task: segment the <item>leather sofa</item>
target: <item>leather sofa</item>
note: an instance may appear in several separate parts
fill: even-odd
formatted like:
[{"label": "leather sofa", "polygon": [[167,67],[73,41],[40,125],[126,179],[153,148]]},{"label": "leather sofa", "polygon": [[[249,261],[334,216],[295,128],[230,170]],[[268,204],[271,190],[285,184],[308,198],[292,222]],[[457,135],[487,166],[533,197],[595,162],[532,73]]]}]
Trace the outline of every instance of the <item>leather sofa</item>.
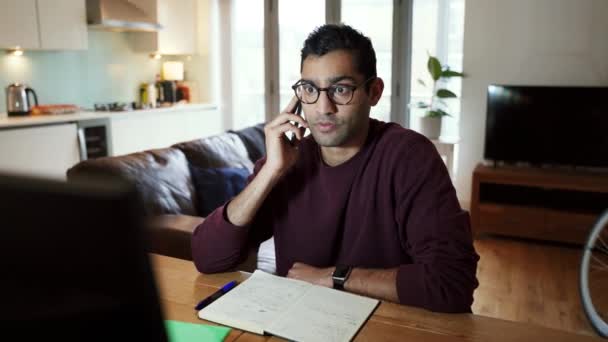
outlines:
[{"label": "leather sofa", "polygon": [[[176,144],[166,148],[149,150],[121,156],[105,157],[82,161],[71,168],[67,172],[68,181],[95,174],[109,175],[122,177],[134,183],[141,197],[147,218],[148,245],[150,252],[188,260],[192,260],[190,240],[194,229],[205,220],[197,210],[197,199],[206,195],[198,193],[191,173],[192,167],[205,168],[237,167],[246,168],[251,172],[256,160],[265,155],[263,125],[259,124],[239,131],[229,131],[218,135]],[[249,256],[237,269],[250,271],[255,269],[256,261],[256,250],[252,250]]]}]

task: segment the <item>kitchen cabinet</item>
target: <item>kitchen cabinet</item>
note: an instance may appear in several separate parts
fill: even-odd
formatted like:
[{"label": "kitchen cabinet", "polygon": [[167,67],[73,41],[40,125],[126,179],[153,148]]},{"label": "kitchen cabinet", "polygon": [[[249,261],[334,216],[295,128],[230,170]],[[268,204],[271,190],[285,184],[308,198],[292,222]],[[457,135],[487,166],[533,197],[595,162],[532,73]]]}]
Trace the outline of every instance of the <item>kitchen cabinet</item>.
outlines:
[{"label": "kitchen cabinet", "polygon": [[222,133],[224,128],[222,119],[217,108],[201,109],[185,109],[163,111],[147,113],[134,113],[124,116],[118,115],[112,116],[111,123],[113,155],[122,155],[152,149],[168,147],[176,143],[197,139]]},{"label": "kitchen cabinet", "polygon": [[67,50],[87,49],[88,43],[85,0],[0,0],[0,48],[14,48],[18,46],[24,49]]},{"label": "kitchen cabinet", "polygon": [[73,122],[53,125],[5,129],[0,130],[0,172],[6,172],[60,179],[66,179],[66,170],[80,161],[77,134],[77,125]]},{"label": "kitchen cabinet", "polygon": [[0,0],[0,47],[7,48],[14,48],[18,46],[25,49],[33,49],[39,47],[38,25],[36,4],[36,0]]},{"label": "kitchen cabinet", "polygon": [[194,54],[196,50],[197,37],[196,22],[197,5],[195,0],[133,0],[132,2],[144,11],[161,25],[164,27],[157,32],[144,32],[130,33],[132,45],[135,50],[141,52],[166,54],[169,55],[181,55]]},{"label": "kitchen cabinet", "polygon": [[51,1],[45,0],[38,0],[38,4],[39,24],[41,49],[74,50],[83,49],[87,49],[88,45],[88,35],[86,19],[86,9],[84,0],[55,0]]}]

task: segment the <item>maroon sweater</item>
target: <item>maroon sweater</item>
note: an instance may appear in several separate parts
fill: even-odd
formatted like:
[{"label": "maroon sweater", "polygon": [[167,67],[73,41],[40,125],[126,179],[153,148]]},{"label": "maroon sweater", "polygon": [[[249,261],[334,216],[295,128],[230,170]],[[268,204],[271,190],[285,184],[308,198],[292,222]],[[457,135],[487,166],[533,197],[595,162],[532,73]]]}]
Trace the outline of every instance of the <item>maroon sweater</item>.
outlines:
[{"label": "maroon sweater", "polygon": [[[477,286],[476,267],[479,258],[473,246],[468,213],[461,209],[445,165],[432,143],[422,135],[393,123],[385,123],[371,119],[368,137],[362,149],[349,160],[335,167],[327,166],[322,160],[319,147],[310,135],[300,143],[299,158],[296,164],[273,189],[249,226],[241,227],[231,224],[225,216],[225,205],[217,209],[195,230],[192,240],[193,259],[198,270],[205,273],[221,272],[233,267],[241,261],[247,253],[248,248],[274,235],[278,275],[285,276],[295,261],[319,267],[328,267],[342,264],[365,268],[398,268],[397,285],[400,303],[445,312],[470,312],[474,290]],[[253,178],[266,160],[256,162]]]}]

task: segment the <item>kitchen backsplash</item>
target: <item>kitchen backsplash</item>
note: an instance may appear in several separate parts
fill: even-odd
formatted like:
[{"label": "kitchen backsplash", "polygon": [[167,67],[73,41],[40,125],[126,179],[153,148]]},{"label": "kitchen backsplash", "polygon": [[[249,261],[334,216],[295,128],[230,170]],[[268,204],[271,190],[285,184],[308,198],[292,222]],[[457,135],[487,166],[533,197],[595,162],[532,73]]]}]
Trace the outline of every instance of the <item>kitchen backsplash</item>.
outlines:
[{"label": "kitchen backsplash", "polygon": [[[51,104],[67,103],[74,104],[87,108],[92,108],[94,103],[113,101],[130,102],[138,100],[138,88],[140,83],[153,81],[156,74],[160,73],[162,61],[177,60],[184,62],[187,79],[202,84],[207,84],[207,80],[200,80],[208,74],[208,62],[206,56],[193,56],[189,59],[184,56],[165,56],[161,59],[150,58],[149,54],[134,52],[130,47],[127,33],[96,31],[89,31],[88,50],[80,51],[40,51],[26,50],[23,56],[13,56],[0,52],[0,86],[2,90],[0,98],[0,113],[6,111],[5,87],[12,82],[24,82],[36,91],[40,103]],[[203,91],[199,94],[201,102],[207,102],[210,96]]]}]

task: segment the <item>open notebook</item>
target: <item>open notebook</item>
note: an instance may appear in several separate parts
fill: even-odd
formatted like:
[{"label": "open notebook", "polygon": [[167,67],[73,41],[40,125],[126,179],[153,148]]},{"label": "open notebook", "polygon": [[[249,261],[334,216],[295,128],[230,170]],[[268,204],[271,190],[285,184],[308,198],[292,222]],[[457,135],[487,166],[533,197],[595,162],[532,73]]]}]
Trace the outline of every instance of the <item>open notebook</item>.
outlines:
[{"label": "open notebook", "polygon": [[199,318],[258,334],[269,334],[292,340],[303,341],[350,341],[371,314],[380,301],[373,299],[314,285],[301,281],[271,275],[261,271],[255,271],[250,278],[199,312]]}]

